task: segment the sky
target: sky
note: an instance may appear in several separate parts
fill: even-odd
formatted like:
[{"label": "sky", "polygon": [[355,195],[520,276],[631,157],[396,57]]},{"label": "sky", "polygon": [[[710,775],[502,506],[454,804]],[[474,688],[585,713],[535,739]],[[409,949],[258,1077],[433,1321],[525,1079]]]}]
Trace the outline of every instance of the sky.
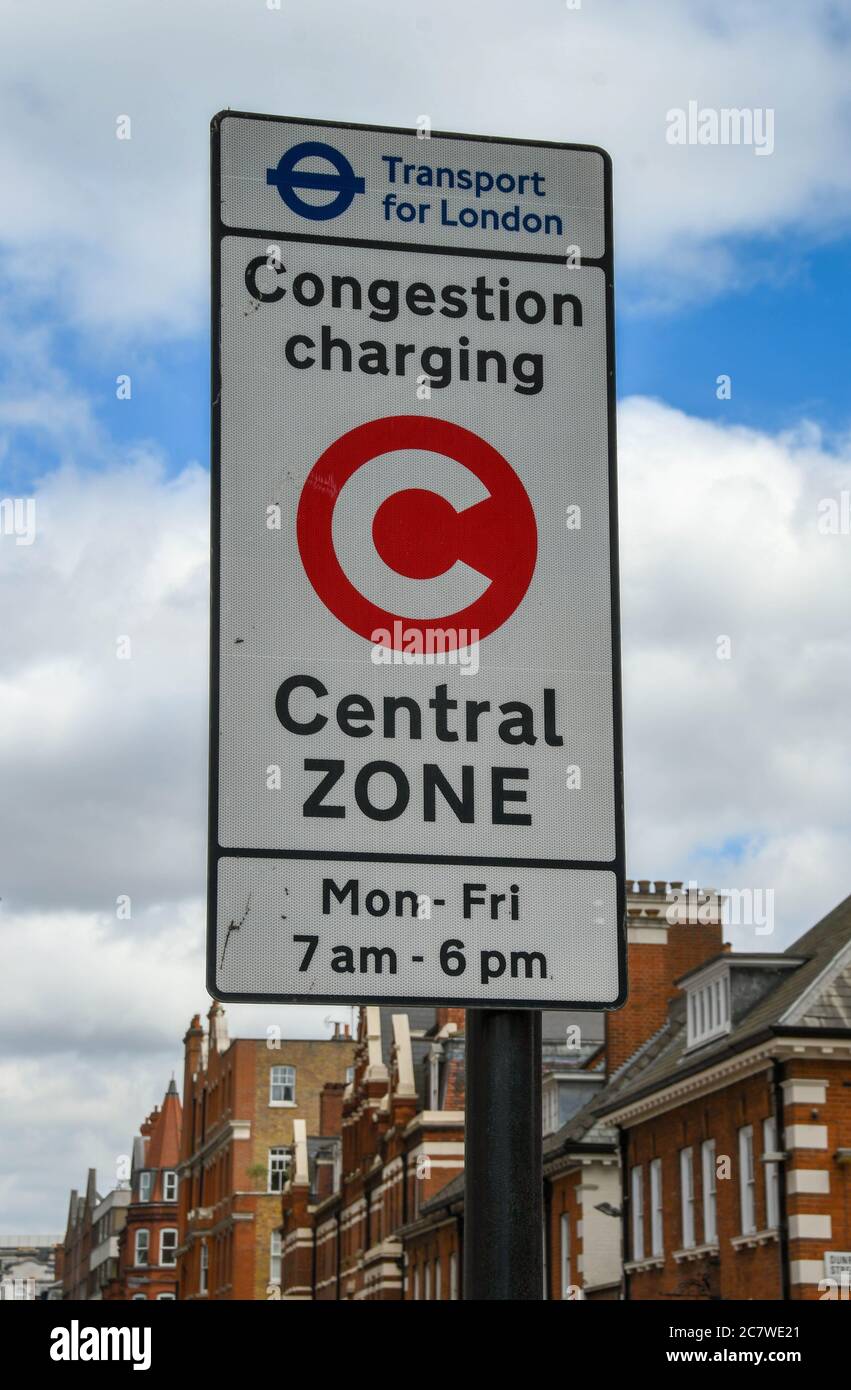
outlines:
[{"label": "sky", "polygon": [[[738,949],[782,949],[848,893],[851,642],[848,619],[851,494],[847,334],[851,278],[851,9],[821,0],[738,0],[738,4],[611,0],[477,0],[421,6],[409,1],[122,0],[122,4],[0,1],[0,175],[0,498],[35,498],[38,534],[30,546],[0,534],[3,634],[0,664],[0,1232],[61,1232],[70,1190],[96,1165],[104,1191],[141,1121],[182,1066],[181,1038],[192,1014],[209,1006],[203,982],[208,564],[208,145],[210,116],[223,108],[411,126],[424,114],[436,129],[602,144],[614,160],[621,546],[628,869],[632,875],[773,893],[773,933],[757,936],[746,922],[729,930]],[[773,112],[773,147],[671,144],[668,112],[696,104]],[[348,1009],[230,1006],[231,1034],[323,1035]],[[819,523],[831,498],[841,517],[834,535]],[[129,634],[133,659],[116,660],[116,641]],[[131,376],[132,398],[116,398],[118,376]],[[131,139],[115,138],[120,118],[130,117]],[[115,917],[122,896],[132,901],[130,920]]]}]

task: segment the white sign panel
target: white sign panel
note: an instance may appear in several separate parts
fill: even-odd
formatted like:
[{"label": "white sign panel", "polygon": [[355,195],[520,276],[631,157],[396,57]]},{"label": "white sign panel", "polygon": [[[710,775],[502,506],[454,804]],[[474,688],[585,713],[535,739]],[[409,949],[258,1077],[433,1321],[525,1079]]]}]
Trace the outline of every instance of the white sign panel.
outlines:
[{"label": "white sign panel", "polygon": [[845,1291],[851,1290],[851,1251],[824,1251],[824,1270],[825,1278],[834,1280]]},{"label": "white sign panel", "polygon": [[614,1007],[624,998],[624,876],[615,510],[610,168],[597,149],[280,120],[225,112],[213,121],[213,580],[209,989],[223,1000],[434,1002],[541,1007]]}]

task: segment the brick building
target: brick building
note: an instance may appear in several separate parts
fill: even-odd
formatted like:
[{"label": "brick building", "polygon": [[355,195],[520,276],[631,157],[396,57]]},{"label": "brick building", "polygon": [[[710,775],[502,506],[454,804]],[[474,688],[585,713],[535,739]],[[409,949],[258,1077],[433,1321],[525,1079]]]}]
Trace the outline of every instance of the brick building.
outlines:
[{"label": "brick building", "polygon": [[[464,1111],[464,1010],[423,1006],[405,1011],[371,1006],[361,1012],[354,1076],[342,1099],[342,1139],[323,1148],[306,1133],[296,1138],[294,1172],[284,1192],[282,1298],[397,1301],[406,1297],[458,1297],[460,1281],[461,1220],[454,1208],[463,1198]],[[589,1067],[604,1047],[601,1016],[549,1012],[544,1015],[542,1063],[546,1124],[552,1129],[581,1107],[606,1078]]]},{"label": "brick building", "polygon": [[319,1164],[320,1148],[311,1153],[308,1126],[297,1147],[294,1170],[283,1197],[282,1299],[399,1300],[403,1284],[403,1248],[398,1232],[419,1206],[463,1168],[463,1010],[428,1007],[400,1011],[370,1006],[361,1010],[353,1073],[341,1099],[341,1134],[331,1163]]},{"label": "brick building", "polygon": [[104,1197],[97,1192],[96,1169],[89,1169],[86,1190],[82,1196],[74,1189],[70,1195],[68,1219],[59,1263],[62,1273],[62,1299],[77,1301],[103,1298],[106,1287],[117,1274],[120,1234],[123,1229],[130,1195],[129,1190],[119,1184]]},{"label": "brick building", "polygon": [[173,1300],[177,1298],[178,1188],[177,1168],[180,1154],[182,1105],[173,1079],[164,1096],[162,1107],[156,1107],[141,1126],[133,1145],[130,1185],[124,1223],[118,1241],[118,1255],[116,1273],[104,1290],[103,1298],[122,1301]]},{"label": "brick building", "polygon": [[65,1235],[63,1240],[62,1273],[64,1299],[78,1301],[87,1299],[89,1295],[89,1258],[91,1246],[91,1228],[94,1209],[99,1199],[96,1184],[96,1169],[89,1169],[85,1193],[81,1194],[75,1189],[71,1191]]},{"label": "brick building", "polygon": [[[641,880],[627,884],[629,999],[624,1009],[603,1015],[543,1014],[544,1201],[545,1232],[543,1284],[547,1299],[621,1297],[620,1179],[618,1134],[612,1125],[602,1123],[595,1111],[607,1082],[663,1023],[670,1003],[681,994],[676,981],[683,972],[716,955],[723,948],[720,908],[712,892],[700,896],[705,909],[696,925],[669,919],[669,903],[683,885]],[[422,1204],[416,1219],[402,1230],[408,1276],[406,1298],[457,1298],[463,1252],[463,1175]],[[561,1049],[557,1040],[579,1025],[579,1047]],[[547,1095],[557,1076],[559,1087],[558,1109],[548,1106]]]},{"label": "brick building", "polygon": [[605,1014],[605,1045],[589,1065],[610,1085],[598,1093],[555,1134],[544,1140],[545,1276],[547,1296],[552,1299],[618,1299],[622,1296],[620,1139],[615,1126],[602,1120],[598,1110],[613,1081],[640,1058],[642,1047],[664,1023],[670,1005],[682,995],[677,980],[686,972],[723,952],[722,905],[711,889],[697,895],[700,910],[691,923],[670,910],[683,884],[644,880],[627,883],[627,922],[629,998],[623,1010]]},{"label": "brick building", "polygon": [[819,1299],[835,1263],[850,1269],[851,1265],[851,897],[782,953],[719,953],[684,973],[664,1022],[597,1102],[596,1119],[619,1130],[623,1178],[620,1203],[625,1219],[625,1293],[629,1299]]},{"label": "brick building", "polygon": [[333,1040],[229,1039],[224,1008],[215,1001],[208,1012],[206,1032],[196,1014],[185,1036],[183,1115],[179,1174],[178,1298],[183,1299],[265,1299],[270,1285],[277,1286],[280,1267],[281,1194],[291,1160],[296,1121],[302,1120],[312,1136],[320,1133],[320,1096],[327,1083],[342,1087],[353,1060],[353,1042],[339,1028]]}]

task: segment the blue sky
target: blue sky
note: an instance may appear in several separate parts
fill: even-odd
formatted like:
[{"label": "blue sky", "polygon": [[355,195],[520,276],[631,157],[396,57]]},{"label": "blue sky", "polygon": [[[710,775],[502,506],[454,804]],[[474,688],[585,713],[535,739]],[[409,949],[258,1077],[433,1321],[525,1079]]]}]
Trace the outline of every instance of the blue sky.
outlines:
[{"label": "blue sky", "polygon": [[[811,418],[829,432],[843,433],[849,426],[848,367],[848,326],[851,313],[851,239],[845,236],[830,244],[797,251],[785,269],[780,251],[773,249],[774,274],[761,276],[755,267],[752,285],[745,284],[700,305],[661,315],[632,309],[629,279],[621,286],[619,324],[619,394],[657,396],[691,414],[776,431],[794,426],[803,418]],[[765,248],[759,239],[739,243],[733,252],[744,266],[760,264]],[[716,378],[722,372],[733,378],[730,400],[716,399]]]}]

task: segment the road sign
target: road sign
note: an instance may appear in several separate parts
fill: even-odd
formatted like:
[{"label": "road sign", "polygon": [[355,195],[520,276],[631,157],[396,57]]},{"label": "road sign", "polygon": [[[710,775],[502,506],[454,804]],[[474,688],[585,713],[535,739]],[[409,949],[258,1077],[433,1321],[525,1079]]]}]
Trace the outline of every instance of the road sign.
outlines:
[{"label": "road sign", "polygon": [[624,997],[625,922],[614,430],[611,186],[609,158],[597,148],[281,119],[224,111],[212,121],[213,545],[209,989],[223,1000],[438,1002],[491,1006],[612,1008]]}]

